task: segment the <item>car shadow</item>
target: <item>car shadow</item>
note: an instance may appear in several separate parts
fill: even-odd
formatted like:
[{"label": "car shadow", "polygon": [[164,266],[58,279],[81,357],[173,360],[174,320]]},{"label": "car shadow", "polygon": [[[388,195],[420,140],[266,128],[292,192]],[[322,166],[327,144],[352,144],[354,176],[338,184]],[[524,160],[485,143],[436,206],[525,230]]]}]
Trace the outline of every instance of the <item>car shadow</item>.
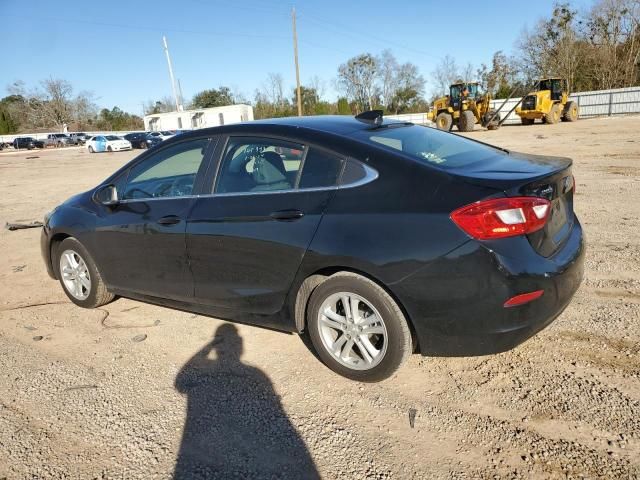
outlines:
[{"label": "car shadow", "polygon": [[[212,478],[297,478],[312,479],[320,477],[304,442],[288,418],[269,378],[259,369],[242,363],[243,342],[234,324],[224,324],[218,328],[213,338],[185,364],[176,377],[175,386],[178,391],[187,396],[187,415],[180,448],[177,458],[174,474],[174,479]],[[216,354],[214,359],[209,358],[212,352]]]}]

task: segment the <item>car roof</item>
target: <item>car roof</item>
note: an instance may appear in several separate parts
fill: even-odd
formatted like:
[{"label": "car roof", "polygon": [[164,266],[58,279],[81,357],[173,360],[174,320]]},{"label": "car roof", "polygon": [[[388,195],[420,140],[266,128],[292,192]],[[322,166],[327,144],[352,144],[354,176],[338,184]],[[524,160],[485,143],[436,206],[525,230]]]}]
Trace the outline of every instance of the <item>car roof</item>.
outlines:
[{"label": "car roof", "polygon": [[[265,125],[276,125],[294,127],[299,127],[331,133],[344,134],[360,130],[365,130],[373,127],[370,123],[358,120],[354,116],[338,115],[321,115],[317,116],[289,117],[259,120],[251,122],[252,124]],[[384,119],[383,124],[398,123],[403,123],[394,120]]]}]

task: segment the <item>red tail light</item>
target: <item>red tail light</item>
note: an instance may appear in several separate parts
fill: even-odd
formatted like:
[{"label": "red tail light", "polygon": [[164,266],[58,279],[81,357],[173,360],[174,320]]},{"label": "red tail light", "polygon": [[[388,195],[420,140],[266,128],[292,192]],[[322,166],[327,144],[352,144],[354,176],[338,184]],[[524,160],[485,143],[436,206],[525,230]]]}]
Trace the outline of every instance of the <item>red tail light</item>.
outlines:
[{"label": "red tail light", "polygon": [[454,223],[469,235],[480,240],[487,240],[528,234],[543,228],[548,218],[551,204],[548,200],[536,197],[508,197],[477,202],[460,208],[454,211],[450,216]]},{"label": "red tail light", "polygon": [[522,305],[530,302],[542,296],[544,292],[543,290],[538,290],[531,292],[514,296],[509,299],[502,305],[506,308]]}]

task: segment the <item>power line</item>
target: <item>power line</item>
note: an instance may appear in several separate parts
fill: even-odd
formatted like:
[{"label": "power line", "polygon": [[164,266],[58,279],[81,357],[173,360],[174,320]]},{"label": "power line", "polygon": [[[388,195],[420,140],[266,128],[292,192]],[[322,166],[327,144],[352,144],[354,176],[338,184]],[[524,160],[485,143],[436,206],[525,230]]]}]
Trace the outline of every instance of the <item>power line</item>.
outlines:
[{"label": "power line", "polygon": [[308,20],[326,30],[353,38],[359,37],[363,38],[367,38],[386,46],[390,45],[428,57],[440,60],[442,57],[424,51],[392,40],[388,38],[384,38],[373,35],[369,33],[365,33],[332,21],[322,19],[319,17],[302,12],[299,19]]},{"label": "power line", "polygon": [[[36,17],[30,16],[29,21],[41,21],[47,23],[56,22],[73,24],[88,25],[127,29],[139,31],[164,32],[217,36],[230,37],[232,36],[254,38],[263,38],[283,40],[289,40],[290,37],[269,35],[232,32],[220,32],[202,31],[186,29],[181,29],[169,27],[150,27],[146,26],[125,24],[106,22],[101,22],[90,20],[69,19],[56,17]],[[5,15],[5,17],[22,18],[17,16],[9,15]]]}]

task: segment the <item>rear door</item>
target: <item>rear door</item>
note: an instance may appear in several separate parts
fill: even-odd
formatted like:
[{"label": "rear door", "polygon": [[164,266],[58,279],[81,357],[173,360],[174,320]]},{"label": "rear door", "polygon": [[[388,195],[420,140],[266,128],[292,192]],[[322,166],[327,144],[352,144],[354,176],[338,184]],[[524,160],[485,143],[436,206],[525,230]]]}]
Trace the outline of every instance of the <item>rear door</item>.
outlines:
[{"label": "rear door", "polygon": [[263,137],[237,137],[231,136],[219,151],[221,159],[216,176],[212,182],[213,194],[201,196],[196,200],[187,224],[187,248],[194,281],[196,302],[253,314],[271,314],[280,310],[304,255],[318,227],[322,214],[336,189],[337,181],[342,169],[343,159],[334,154],[298,143]]}]

